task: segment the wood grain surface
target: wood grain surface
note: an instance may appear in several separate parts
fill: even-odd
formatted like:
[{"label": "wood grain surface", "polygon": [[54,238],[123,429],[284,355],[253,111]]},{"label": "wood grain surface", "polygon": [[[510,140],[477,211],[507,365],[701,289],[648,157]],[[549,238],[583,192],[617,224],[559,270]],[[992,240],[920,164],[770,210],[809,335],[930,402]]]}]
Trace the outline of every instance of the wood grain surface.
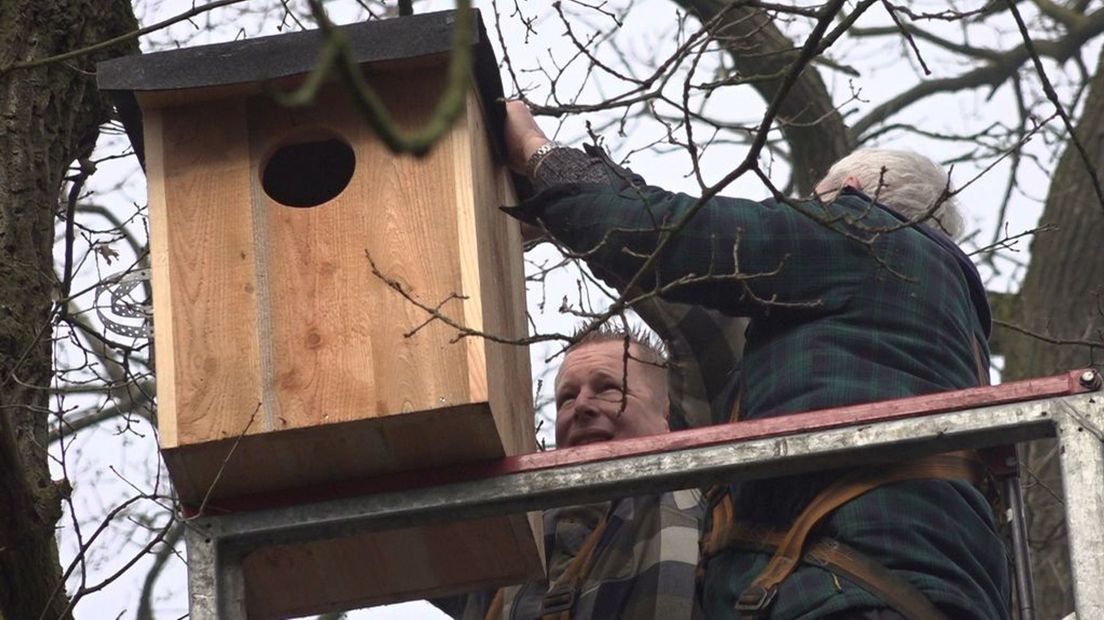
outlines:
[{"label": "wood grain surface", "polygon": [[[347,96],[332,84],[308,107],[287,109],[249,88],[228,99],[202,93],[145,96],[161,447],[179,498],[188,505],[217,509],[222,500],[262,493],[293,496],[290,489],[315,488],[360,478],[459,465],[533,451],[533,413],[527,348],[465,336],[429,315],[374,276],[367,255],[409,295],[459,324],[508,339],[527,335],[520,230],[496,208],[515,201],[507,170],[494,159],[478,94],[472,91],[460,121],[425,157],[395,156],[369,131]],[[306,613],[497,586],[534,577],[543,571],[539,513],[384,532],[258,551],[246,560],[250,617]],[[336,137],[352,147],[357,167],[347,187],[331,200],[310,208],[287,207],[266,195],[263,168],[280,146]],[[444,67],[420,61],[411,66],[374,71],[368,76],[401,126],[416,127],[428,118],[444,81]]]},{"label": "wood grain surface", "polygon": [[[394,156],[368,129],[345,93],[332,85],[322,91],[313,107],[284,108],[263,94],[148,110],[147,128],[150,163],[155,305],[164,449],[190,500],[249,490],[250,480],[265,479],[254,491],[314,483],[330,463],[365,463],[334,468],[338,476],[356,476],[497,457],[532,451],[532,415],[527,348],[464,337],[400,295],[372,273],[367,255],[411,296],[460,324],[507,338],[526,336],[520,232],[496,207],[514,200],[505,169],[494,160],[478,95],[472,90],[462,121],[424,157]],[[333,136],[351,145],[357,162],[349,185],[333,200],[311,208],[287,207],[268,197],[261,182],[263,167],[278,147]],[[428,119],[443,81],[443,66],[424,66],[418,71],[376,71],[370,77],[400,125],[413,128]],[[319,448],[337,433],[320,430],[319,440],[282,441],[266,436],[288,430],[326,427],[360,421],[367,426],[353,433],[368,443],[348,455]],[[432,430],[437,418],[462,410],[471,423],[450,438]],[[227,446],[237,445],[261,458],[236,464]],[[280,459],[262,457],[265,441],[281,446]],[[211,472],[219,472],[219,487],[200,489]],[[416,424],[384,421],[417,413]]]}]

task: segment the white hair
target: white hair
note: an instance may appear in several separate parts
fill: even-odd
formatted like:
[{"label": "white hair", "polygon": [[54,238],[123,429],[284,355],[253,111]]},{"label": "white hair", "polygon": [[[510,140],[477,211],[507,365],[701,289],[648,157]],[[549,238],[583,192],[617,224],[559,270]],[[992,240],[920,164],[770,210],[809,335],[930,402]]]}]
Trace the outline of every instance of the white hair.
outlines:
[{"label": "white hair", "polygon": [[943,168],[928,158],[913,151],[881,149],[865,149],[856,151],[833,164],[825,178],[817,186],[817,193],[825,200],[833,200],[849,177],[855,177],[861,184],[863,191],[912,220],[924,217],[938,200],[944,199],[932,215],[933,220],[924,221],[941,229],[954,239],[958,239],[964,232],[965,224],[956,201],[943,193],[954,191],[948,175]]}]

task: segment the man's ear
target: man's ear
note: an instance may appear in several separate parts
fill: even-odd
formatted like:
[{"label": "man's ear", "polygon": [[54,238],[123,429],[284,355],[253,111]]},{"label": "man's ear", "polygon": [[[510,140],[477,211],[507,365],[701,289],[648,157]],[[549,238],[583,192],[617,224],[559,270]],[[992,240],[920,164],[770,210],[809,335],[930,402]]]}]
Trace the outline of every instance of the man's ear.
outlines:
[{"label": "man's ear", "polygon": [[863,186],[861,182],[857,177],[853,176],[848,176],[843,183],[843,187],[848,187],[856,190],[863,191]]}]

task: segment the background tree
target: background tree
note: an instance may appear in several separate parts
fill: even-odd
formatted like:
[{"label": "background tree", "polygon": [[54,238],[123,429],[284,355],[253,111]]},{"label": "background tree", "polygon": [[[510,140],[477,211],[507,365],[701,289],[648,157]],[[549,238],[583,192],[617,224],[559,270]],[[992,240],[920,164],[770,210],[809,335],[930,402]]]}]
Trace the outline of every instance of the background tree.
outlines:
[{"label": "background tree", "polygon": [[[20,0],[9,0],[0,5],[0,192],[0,330],[0,617],[14,620],[39,617],[60,618],[69,616],[69,601],[64,590],[54,533],[68,489],[65,481],[52,482],[47,459],[48,427],[53,370],[51,329],[66,313],[72,272],[56,273],[53,264],[53,228],[57,217],[73,214],[59,210],[59,193],[65,181],[79,194],[82,181],[92,171],[89,160],[101,124],[110,117],[110,106],[94,86],[93,69],[95,61],[126,52],[134,43],[119,45],[67,61],[31,66],[27,64],[108,39],[137,28],[129,2],[92,2],[81,0],[44,3]],[[69,167],[76,159],[82,162],[75,172]]]},{"label": "background tree", "polygon": [[[1067,146],[1054,171],[1040,223],[1053,231],[1036,237],[1031,244],[1031,260],[1019,291],[1006,310],[1008,316],[998,335],[1006,360],[1004,375],[1008,381],[1056,373],[1066,369],[1101,365],[1099,348],[1104,344],[1104,279],[1104,257],[1098,247],[1104,231],[1104,209],[1082,155],[1072,146]],[[1056,441],[1035,441],[1023,447],[1030,473],[1025,492],[1030,509],[1029,524],[1040,605],[1043,610],[1072,610],[1072,597],[1065,547],[1065,526]],[[1100,59],[1075,130],[1086,149],[1098,176],[1104,172],[1104,132],[1104,57]]]}]

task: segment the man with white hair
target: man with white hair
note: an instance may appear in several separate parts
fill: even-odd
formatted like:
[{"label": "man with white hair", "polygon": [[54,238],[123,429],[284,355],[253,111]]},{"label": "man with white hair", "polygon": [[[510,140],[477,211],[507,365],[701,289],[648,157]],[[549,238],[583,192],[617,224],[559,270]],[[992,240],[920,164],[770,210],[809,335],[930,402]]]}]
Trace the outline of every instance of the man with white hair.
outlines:
[{"label": "man with white hair", "polygon": [[[961,234],[961,217],[948,199],[949,177],[934,163],[911,152],[862,151],[837,163],[817,188],[819,199],[802,201],[713,198],[703,201],[648,185],[640,177],[610,162],[601,151],[568,149],[547,140],[523,104],[508,103],[506,134],[511,165],[540,180],[544,190],[508,213],[545,229],[559,242],[585,259],[595,274],[619,290],[656,291],[664,300],[695,305],[749,319],[735,419],[748,420],[975,386],[987,380],[990,313],[976,268],[947,234]],[[1009,582],[1006,555],[987,500],[977,489],[975,471],[961,458],[941,469],[933,459],[737,483],[713,491],[702,546],[702,606],[708,618],[843,619],[945,618],[990,620],[1008,617]]]},{"label": "man with white hair", "polygon": [[911,220],[938,228],[954,240],[964,233],[964,221],[951,192],[949,177],[943,169],[926,157],[911,151],[880,149],[864,149],[853,153],[833,164],[826,176],[818,184],[815,191],[822,201],[833,202],[844,187],[862,192],[865,187],[875,201],[886,204]]}]

